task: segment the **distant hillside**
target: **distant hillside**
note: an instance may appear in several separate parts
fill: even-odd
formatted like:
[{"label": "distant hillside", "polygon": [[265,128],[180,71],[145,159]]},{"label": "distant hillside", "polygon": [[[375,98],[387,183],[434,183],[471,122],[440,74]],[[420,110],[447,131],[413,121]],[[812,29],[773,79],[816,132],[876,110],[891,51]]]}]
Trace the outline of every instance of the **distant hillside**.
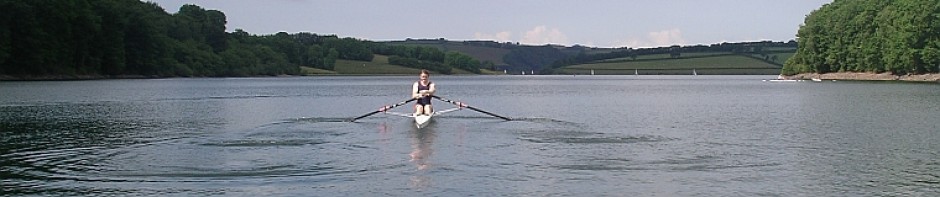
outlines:
[{"label": "distant hillside", "polygon": [[[457,52],[445,52],[433,47],[391,47],[371,41],[333,35],[322,35],[306,32],[289,33],[281,32],[270,35],[257,35],[238,29],[232,32],[225,32],[227,19],[222,11],[205,9],[193,4],[182,5],[176,13],[171,14],[155,3],[135,0],[74,0],[70,1],[5,1],[0,17],[0,80],[35,80],[68,79],[188,77],[231,77],[318,74],[384,74],[417,73],[417,69],[428,69],[442,74],[485,73],[480,68],[493,68],[492,64],[484,64],[469,55]],[[376,56],[386,56],[385,63],[371,65]],[[484,56],[495,49],[476,53]],[[501,57],[506,55],[496,54],[490,56]],[[57,13],[52,15],[42,13]]]},{"label": "distant hillside", "polygon": [[[634,74],[643,70],[648,74],[679,74],[690,73],[694,69],[704,69],[698,74],[779,74],[782,66],[794,53],[797,45],[796,41],[784,42],[773,42],[769,41],[733,43],[723,43],[708,45],[678,46],[632,49],[634,48],[598,48],[579,46],[540,45],[542,46],[522,45],[515,43],[502,43],[491,41],[449,41],[445,39],[408,39],[404,41],[392,41],[383,43],[396,45],[434,47],[446,51],[457,51],[481,60],[494,63],[497,71],[506,70],[510,73],[533,72],[537,74],[590,74],[590,70],[595,70],[595,74]],[[727,65],[714,65],[717,63],[726,63]]]},{"label": "distant hillside", "polygon": [[520,71],[524,71],[528,72],[533,70],[538,72],[548,67],[556,61],[581,53],[591,54],[606,53],[627,50],[620,48],[595,48],[580,46],[540,45],[538,46],[507,42],[502,43],[493,41],[451,41],[441,38],[437,39],[407,39],[403,41],[390,41],[381,43],[392,45],[434,47],[446,51],[454,51],[466,54],[482,61],[488,61],[494,64],[496,68],[486,68],[500,71],[506,70],[512,73],[517,73]]},{"label": "distant hillside", "polygon": [[451,41],[440,39],[435,39],[419,40],[410,39],[403,41],[397,41],[383,42],[392,45],[418,46],[433,47],[446,51],[457,51],[474,57],[481,61],[489,61],[497,65],[506,65],[503,61],[504,56],[509,53],[510,48],[502,48],[507,44],[496,43],[492,45],[472,44],[473,43],[481,43],[479,42]]},{"label": "distant hillside", "polygon": [[[3,15],[12,20],[0,20],[0,38],[17,38],[0,40],[0,80],[185,77],[231,77],[321,74],[413,74],[418,69],[428,69],[440,74],[487,73],[506,73],[560,74],[588,69],[599,70],[637,70],[636,65],[652,70],[695,68],[710,61],[725,61],[731,64],[751,64],[766,70],[762,64],[779,66],[791,57],[804,65],[814,65],[820,61],[840,64],[828,69],[844,68],[841,63],[860,59],[855,56],[836,56],[812,55],[793,55],[797,42],[754,42],[648,48],[597,48],[581,46],[541,45],[523,45],[519,43],[486,41],[449,41],[445,39],[413,39],[379,42],[334,35],[321,35],[305,32],[256,35],[239,29],[225,33],[227,19],[222,11],[205,9],[193,4],[182,5],[176,13],[171,14],[155,3],[132,0],[76,0],[71,1],[10,1]],[[940,53],[933,47],[926,47],[918,53],[904,54],[904,58],[889,59],[897,64],[915,54],[917,67],[902,70],[920,72],[933,70],[932,63]],[[807,44],[831,43],[826,35],[818,35],[825,39]],[[797,66],[790,71],[823,68]],[[45,15],[36,13],[59,13],[54,15]],[[841,46],[828,49],[847,49]]]},{"label": "distant hillside", "polygon": [[[328,70],[309,67],[301,67],[302,74],[307,75],[417,75],[420,71],[420,69],[412,68],[396,65],[389,64],[388,60],[389,56],[379,55],[375,55],[372,61],[344,60],[337,60],[333,70]],[[475,74],[468,71],[458,69],[454,68],[452,74]],[[487,70],[483,70],[483,74],[503,74],[500,72],[498,73]],[[435,74],[440,74],[433,71],[430,71]]]},{"label": "distant hillside", "polygon": [[781,66],[777,63],[771,62],[745,54],[723,53],[714,53],[705,52],[701,53],[689,53],[685,54],[681,57],[664,57],[660,54],[655,54],[639,56],[635,59],[624,59],[620,58],[600,60],[592,63],[581,64],[563,67],[555,70],[554,74],[581,74],[586,75],[590,74],[605,75],[686,75],[698,74],[699,75],[775,75],[780,74]]}]

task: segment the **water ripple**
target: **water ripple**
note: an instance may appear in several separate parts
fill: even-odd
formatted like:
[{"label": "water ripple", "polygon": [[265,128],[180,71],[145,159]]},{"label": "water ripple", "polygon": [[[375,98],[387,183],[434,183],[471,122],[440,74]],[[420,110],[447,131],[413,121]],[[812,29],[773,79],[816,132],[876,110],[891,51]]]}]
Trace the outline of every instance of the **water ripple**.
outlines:
[{"label": "water ripple", "polygon": [[208,146],[231,147],[253,147],[276,146],[292,146],[315,145],[329,143],[329,142],[323,140],[317,139],[246,139],[242,140],[227,140],[219,142],[213,143],[203,143],[199,145]]},{"label": "water ripple", "polygon": [[610,136],[612,137],[521,137],[521,139],[527,141],[535,143],[554,143],[577,144],[626,144],[633,143],[656,142],[668,141],[673,139],[668,138],[660,136],[630,136],[616,137]]}]

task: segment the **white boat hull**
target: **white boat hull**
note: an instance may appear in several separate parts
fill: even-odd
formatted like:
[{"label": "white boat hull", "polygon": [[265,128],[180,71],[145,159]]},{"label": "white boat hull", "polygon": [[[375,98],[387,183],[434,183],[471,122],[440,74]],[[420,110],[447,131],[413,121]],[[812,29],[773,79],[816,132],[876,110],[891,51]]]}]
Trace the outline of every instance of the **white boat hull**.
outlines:
[{"label": "white boat hull", "polygon": [[430,115],[416,115],[418,116],[414,116],[414,118],[417,128],[423,128],[429,124],[432,116]]}]

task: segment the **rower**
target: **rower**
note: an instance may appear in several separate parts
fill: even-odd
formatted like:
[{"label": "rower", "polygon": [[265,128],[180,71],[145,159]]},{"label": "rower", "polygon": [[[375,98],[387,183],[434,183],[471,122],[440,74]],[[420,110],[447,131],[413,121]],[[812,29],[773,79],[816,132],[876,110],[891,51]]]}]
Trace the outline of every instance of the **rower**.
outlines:
[{"label": "rower", "polygon": [[426,115],[430,115],[433,111],[431,103],[431,97],[436,90],[435,85],[429,81],[429,71],[424,69],[420,71],[419,79],[421,79],[413,84],[412,94],[412,98],[416,98],[417,100],[415,107],[415,116],[423,114]]}]

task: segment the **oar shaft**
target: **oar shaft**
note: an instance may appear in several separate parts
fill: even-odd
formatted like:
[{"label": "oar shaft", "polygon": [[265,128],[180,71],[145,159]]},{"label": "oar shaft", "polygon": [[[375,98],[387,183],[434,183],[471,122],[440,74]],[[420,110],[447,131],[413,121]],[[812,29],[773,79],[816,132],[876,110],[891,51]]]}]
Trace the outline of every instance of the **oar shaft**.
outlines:
[{"label": "oar shaft", "polygon": [[411,98],[411,99],[400,102],[390,106],[385,106],[381,108],[378,110],[365,114],[361,116],[350,119],[349,121],[352,122],[357,120],[363,118],[373,115],[380,112],[384,112],[393,108],[398,107],[404,105],[409,102],[416,100],[416,98]]},{"label": "oar shaft", "polygon": [[489,112],[471,106],[458,102],[447,99],[434,95],[432,95],[432,97],[442,101],[450,103],[456,105],[460,107],[465,107],[472,110],[486,114],[495,117],[503,119],[507,121],[511,121],[511,119],[506,117],[505,117]]},{"label": "oar shaft", "polygon": [[506,117],[501,116],[496,114],[479,109],[471,106],[465,106],[468,108],[472,110],[476,111],[492,116],[503,119],[507,121],[511,121],[511,119]]},{"label": "oar shaft", "polygon": [[380,112],[382,111],[375,111],[368,113],[358,117],[353,118],[348,121],[353,122],[359,119],[367,117],[375,114]]}]

